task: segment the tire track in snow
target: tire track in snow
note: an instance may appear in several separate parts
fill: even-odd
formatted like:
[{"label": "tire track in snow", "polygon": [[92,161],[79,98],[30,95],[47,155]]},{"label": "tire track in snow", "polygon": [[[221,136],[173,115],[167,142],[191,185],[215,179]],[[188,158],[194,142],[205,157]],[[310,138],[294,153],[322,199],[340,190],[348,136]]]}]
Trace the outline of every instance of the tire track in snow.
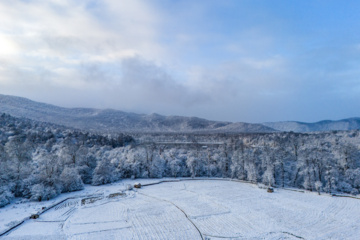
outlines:
[{"label": "tire track in snow", "polygon": [[206,240],[205,239],[202,233],[196,225],[186,213],[186,212],[174,203],[170,201],[163,199],[162,199],[155,197],[139,192],[138,193],[140,194],[147,197],[155,199],[155,200],[167,202],[174,206],[182,212],[188,220],[195,228],[198,232],[202,240]]},{"label": "tire track in snow", "polygon": [[[216,232],[219,234],[207,234],[200,231],[201,226],[197,226],[197,222],[196,224],[195,221],[204,217],[209,216],[218,215],[222,215],[231,213],[231,211],[217,214],[213,214],[201,216],[197,216],[196,219],[192,220],[192,218],[188,216],[188,214],[179,206],[173,202],[169,200],[145,194],[138,191],[139,194],[161,201],[167,202],[173,205],[181,211],[183,212],[183,213],[197,230],[203,239],[208,239],[212,238],[219,239],[257,239],[257,237],[250,234],[250,236],[246,237],[239,235],[236,236],[236,234],[231,236],[232,235],[225,236],[219,232]],[[231,182],[233,180],[225,179],[217,179],[211,178],[213,179],[179,179],[179,181],[169,181],[171,182],[193,181],[206,180],[212,180],[229,181]],[[285,234],[292,237],[300,239],[304,239],[303,237],[295,235],[295,234],[285,231],[279,231],[278,234]],[[183,190],[190,193],[198,193],[187,189],[187,187],[185,183],[184,182],[184,186]],[[167,183],[168,181],[158,181],[160,182],[150,184],[149,186],[153,185],[157,185],[163,183]],[[255,230],[250,226],[246,226],[250,229]],[[147,186],[149,185],[144,184],[143,187]],[[241,181],[233,181],[236,182],[243,182]],[[251,199],[258,199],[256,198],[248,198]],[[246,223],[246,220],[245,222],[242,223]],[[206,195],[201,195],[204,196]]]}]

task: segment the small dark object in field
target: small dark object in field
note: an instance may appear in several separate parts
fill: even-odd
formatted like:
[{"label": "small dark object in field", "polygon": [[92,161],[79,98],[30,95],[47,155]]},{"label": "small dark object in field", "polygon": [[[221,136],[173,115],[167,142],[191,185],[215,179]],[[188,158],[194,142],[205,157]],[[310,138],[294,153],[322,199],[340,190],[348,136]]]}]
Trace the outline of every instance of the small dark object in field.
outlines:
[{"label": "small dark object in field", "polygon": [[108,198],[114,198],[120,196],[124,196],[127,194],[123,193],[113,193],[109,195]]},{"label": "small dark object in field", "polygon": [[46,209],[46,207],[42,207],[42,210]]},{"label": "small dark object in field", "polygon": [[30,217],[30,219],[38,219],[39,217],[39,215],[37,214],[32,214]]},{"label": "small dark object in field", "polygon": [[267,190],[268,193],[273,193],[274,191],[275,190],[271,187],[270,186]]},{"label": "small dark object in field", "polygon": [[134,186],[136,188],[141,188],[141,183],[135,183]]},{"label": "small dark object in field", "polygon": [[90,198],[85,198],[81,200],[81,204],[82,206],[87,204],[91,204],[97,201],[102,199],[102,197],[88,197]]}]

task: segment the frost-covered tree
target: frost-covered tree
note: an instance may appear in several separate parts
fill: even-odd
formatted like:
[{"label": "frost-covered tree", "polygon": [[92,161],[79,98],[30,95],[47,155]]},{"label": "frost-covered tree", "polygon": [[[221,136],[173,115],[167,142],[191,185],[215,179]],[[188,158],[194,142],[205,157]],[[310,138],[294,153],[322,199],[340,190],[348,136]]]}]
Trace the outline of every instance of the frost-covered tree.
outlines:
[{"label": "frost-covered tree", "polygon": [[0,208],[5,206],[10,203],[10,202],[14,197],[13,193],[10,190],[7,186],[0,186]]},{"label": "frost-covered tree", "polygon": [[274,166],[273,164],[268,164],[266,169],[263,175],[262,176],[262,182],[266,185],[270,186],[274,186],[275,184],[275,178],[274,173],[275,175]]},{"label": "frost-covered tree", "polygon": [[182,161],[178,159],[174,159],[170,161],[169,166],[171,174],[171,177],[175,177],[175,178],[182,175],[181,172],[182,166],[181,168],[182,162]]},{"label": "frost-covered tree", "polygon": [[230,166],[231,174],[231,178],[237,178],[244,179],[240,177],[242,172],[242,170],[244,166],[242,165],[241,164],[239,151],[235,151],[232,156],[231,159],[231,168]]},{"label": "frost-covered tree", "polygon": [[52,198],[53,198],[60,194],[59,193],[55,187],[43,184],[44,183],[41,183],[33,185],[31,187],[30,193],[31,191],[31,195],[30,199],[32,200],[39,201],[45,200],[49,200]]},{"label": "frost-covered tree", "polygon": [[9,159],[5,150],[4,146],[1,143],[0,146],[0,186],[4,185],[8,182],[10,178],[9,171],[10,170],[8,164],[8,159]]},{"label": "frost-covered tree", "polygon": [[52,154],[43,149],[41,149],[32,155],[34,160],[33,163],[32,172],[30,176],[25,181],[30,185],[27,191],[23,191],[23,195],[26,192],[32,200],[36,200],[40,201],[46,199],[44,200],[48,200],[58,195],[62,192],[63,186],[60,177],[63,168],[60,164],[57,155]]},{"label": "frost-covered tree", "polygon": [[15,189],[14,192],[16,197],[23,196],[23,191],[26,186],[23,181],[31,174],[32,168],[31,162],[32,158],[31,159],[33,149],[33,145],[27,140],[26,135],[18,135],[13,137],[6,143],[5,147],[10,159],[8,162],[9,172],[11,178],[15,185]]},{"label": "frost-covered tree", "polygon": [[82,180],[78,172],[75,168],[65,167],[60,176],[60,180],[62,183],[62,192],[68,192],[80,190],[84,189],[83,181]]},{"label": "frost-covered tree", "polygon": [[119,179],[118,175],[116,172],[116,168],[114,164],[113,165],[109,158],[105,158],[100,161],[98,161],[97,165],[93,173],[92,185],[100,185],[113,182]]},{"label": "frost-covered tree", "polygon": [[159,178],[163,177],[163,175],[165,171],[166,166],[166,162],[163,157],[159,156],[160,155],[155,155],[155,156],[152,161],[152,163],[149,169],[150,171],[150,177],[153,178]]},{"label": "frost-covered tree", "polygon": [[[191,173],[191,177],[196,177],[200,176],[202,169],[203,171],[203,166],[202,161],[198,158],[194,156],[189,156],[186,161],[186,164],[189,169],[190,173]],[[205,170],[204,172],[206,172]]]}]

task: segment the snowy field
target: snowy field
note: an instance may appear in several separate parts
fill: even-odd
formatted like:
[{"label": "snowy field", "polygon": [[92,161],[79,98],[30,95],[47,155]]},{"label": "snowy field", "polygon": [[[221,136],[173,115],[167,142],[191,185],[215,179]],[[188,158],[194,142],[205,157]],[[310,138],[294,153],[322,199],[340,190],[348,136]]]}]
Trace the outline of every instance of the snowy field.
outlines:
[{"label": "snowy field", "polygon": [[[22,220],[34,213],[42,211],[38,219],[28,219],[21,225],[0,238],[5,239],[116,239],[268,239],[359,239],[360,233],[360,199],[334,197],[307,192],[303,193],[279,189],[275,189],[275,193],[267,193],[265,189],[260,189],[255,185],[231,181],[213,180],[184,180],[176,182],[167,182],[132,190],[126,190],[128,184],[133,184],[134,180],[127,180],[118,183],[98,187],[88,186],[82,191],[62,195],[52,201],[39,203],[29,202],[20,202],[14,203],[0,210],[0,232],[3,232],[18,221]],[[159,180],[138,180],[143,184],[155,182]]]}]

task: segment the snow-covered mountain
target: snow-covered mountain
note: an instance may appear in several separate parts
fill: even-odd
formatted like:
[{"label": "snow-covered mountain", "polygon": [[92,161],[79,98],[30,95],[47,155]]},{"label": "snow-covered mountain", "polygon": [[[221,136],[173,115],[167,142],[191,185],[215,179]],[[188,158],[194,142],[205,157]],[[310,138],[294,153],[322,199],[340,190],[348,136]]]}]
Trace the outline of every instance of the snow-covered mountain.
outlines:
[{"label": "snow-covered mountain", "polygon": [[351,130],[360,129],[360,118],[350,118],[346,119],[338,120],[336,121],[326,120],[313,123],[309,123],[293,121],[277,122],[270,122],[264,123],[262,124],[269,127],[279,131],[283,131],[304,132],[327,131],[340,130]]},{"label": "snow-covered mountain", "polygon": [[238,122],[233,123],[231,122],[213,121],[195,117],[171,116],[165,116],[153,113],[149,115],[132,113],[111,109],[75,108],[65,108],[43,103],[36,102],[25,98],[0,94],[0,112],[9,114],[13,116],[27,118],[38,121],[53,123],[79,129],[102,132],[199,132],[232,132],[236,133],[243,132],[249,133],[254,132],[270,132],[281,131],[306,132],[360,129],[360,118],[352,118],[335,121],[328,120],[311,123],[293,121],[275,122],[269,122],[257,124]]},{"label": "snow-covered mountain", "polygon": [[5,95],[0,95],[0,112],[6,113],[16,117],[23,117],[38,121],[53,123],[80,129],[94,131],[118,132],[122,131],[129,132],[192,132],[201,131],[224,132],[274,132],[275,130],[269,127],[260,124],[240,123],[223,122],[217,121],[212,121],[195,117],[169,116],[164,116],[157,114],[150,114],[150,115],[125,112],[117,110],[109,109],[73,108],[65,108],[43,103],[36,102],[25,98]]}]

